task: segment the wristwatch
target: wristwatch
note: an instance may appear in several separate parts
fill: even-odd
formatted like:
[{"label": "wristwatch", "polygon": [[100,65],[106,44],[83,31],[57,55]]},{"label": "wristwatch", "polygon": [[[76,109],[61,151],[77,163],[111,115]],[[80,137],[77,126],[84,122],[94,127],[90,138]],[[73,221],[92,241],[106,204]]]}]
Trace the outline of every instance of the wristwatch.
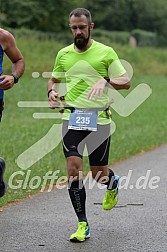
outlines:
[{"label": "wristwatch", "polygon": [[14,83],[18,83],[19,78],[16,76],[18,75],[16,75],[12,73],[12,74],[9,75],[14,77]]}]

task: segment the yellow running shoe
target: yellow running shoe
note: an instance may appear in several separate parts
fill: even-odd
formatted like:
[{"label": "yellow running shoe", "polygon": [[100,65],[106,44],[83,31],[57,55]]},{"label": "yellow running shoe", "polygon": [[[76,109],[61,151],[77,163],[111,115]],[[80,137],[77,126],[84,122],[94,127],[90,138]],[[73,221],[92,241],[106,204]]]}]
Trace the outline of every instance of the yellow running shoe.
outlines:
[{"label": "yellow running shoe", "polygon": [[110,210],[117,204],[118,198],[118,187],[119,177],[115,175],[114,178],[114,183],[116,180],[117,184],[117,185],[115,189],[110,190],[106,190],[106,191],[103,201],[102,205],[104,210]]},{"label": "yellow running shoe", "polygon": [[76,232],[75,233],[71,235],[70,240],[72,242],[82,242],[86,240],[88,238],[90,238],[90,230],[88,225],[87,222],[82,221],[84,222],[79,222],[78,224],[78,228]]}]

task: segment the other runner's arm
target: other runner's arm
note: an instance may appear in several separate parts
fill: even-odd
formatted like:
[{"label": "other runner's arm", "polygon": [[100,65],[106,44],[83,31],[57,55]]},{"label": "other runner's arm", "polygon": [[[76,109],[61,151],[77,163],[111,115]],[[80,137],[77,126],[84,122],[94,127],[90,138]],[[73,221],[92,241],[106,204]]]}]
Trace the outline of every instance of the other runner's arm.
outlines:
[{"label": "other runner's arm", "polygon": [[19,49],[17,48],[15,39],[12,34],[4,30],[3,30],[1,39],[2,41],[1,43],[4,51],[13,64],[12,67],[12,74],[14,74],[14,76],[8,75],[1,75],[0,78],[2,80],[1,83],[1,89],[6,90],[12,88],[14,84],[15,79],[17,79],[22,76],[23,73],[25,69],[25,64],[24,59]]}]

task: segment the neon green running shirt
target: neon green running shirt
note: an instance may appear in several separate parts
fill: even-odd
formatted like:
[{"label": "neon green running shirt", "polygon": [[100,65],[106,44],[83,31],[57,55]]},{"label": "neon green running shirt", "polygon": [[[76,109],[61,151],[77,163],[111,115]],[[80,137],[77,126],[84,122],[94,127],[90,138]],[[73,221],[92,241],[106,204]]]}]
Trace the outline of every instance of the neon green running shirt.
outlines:
[{"label": "neon green running shirt", "polygon": [[[93,85],[101,78],[110,76],[114,77],[118,77],[126,72],[119,59],[116,53],[112,48],[98,42],[92,39],[92,44],[86,51],[82,52],[77,52],[74,48],[74,43],[60,50],[57,55],[52,75],[56,79],[61,81],[66,79],[66,86],[67,92],[65,96],[65,100],[67,104],[73,107],[78,108],[100,108],[105,107],[109,100],[107,93],[108,93],[108,88],[105,88],[103,96],[95,100],[88,100],[88,93]],[[98,111],[98,124],[107,124],[111,122],[111,119],[107,117],[106,112]],[[63,115],[63,120],[69,120],[70,110],[66,109]],[[112,63],[115,62],[116,67],[113,67],[114,70],[112,72]]]}]

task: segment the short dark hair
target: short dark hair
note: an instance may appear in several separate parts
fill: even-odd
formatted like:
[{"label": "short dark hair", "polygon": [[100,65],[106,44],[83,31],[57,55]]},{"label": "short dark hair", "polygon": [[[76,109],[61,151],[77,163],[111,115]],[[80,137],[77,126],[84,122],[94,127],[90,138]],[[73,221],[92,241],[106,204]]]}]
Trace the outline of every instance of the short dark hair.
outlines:
[{"label": "short dark hair", "polygon": [[69,15],[69,19],[74,15],[76,17],[80,17],[81,15],[85,15],[89,23],[93,22],[92,21],[91,15],[90,11],[84,8],[77,8],[72,11],[71,12]]}]

